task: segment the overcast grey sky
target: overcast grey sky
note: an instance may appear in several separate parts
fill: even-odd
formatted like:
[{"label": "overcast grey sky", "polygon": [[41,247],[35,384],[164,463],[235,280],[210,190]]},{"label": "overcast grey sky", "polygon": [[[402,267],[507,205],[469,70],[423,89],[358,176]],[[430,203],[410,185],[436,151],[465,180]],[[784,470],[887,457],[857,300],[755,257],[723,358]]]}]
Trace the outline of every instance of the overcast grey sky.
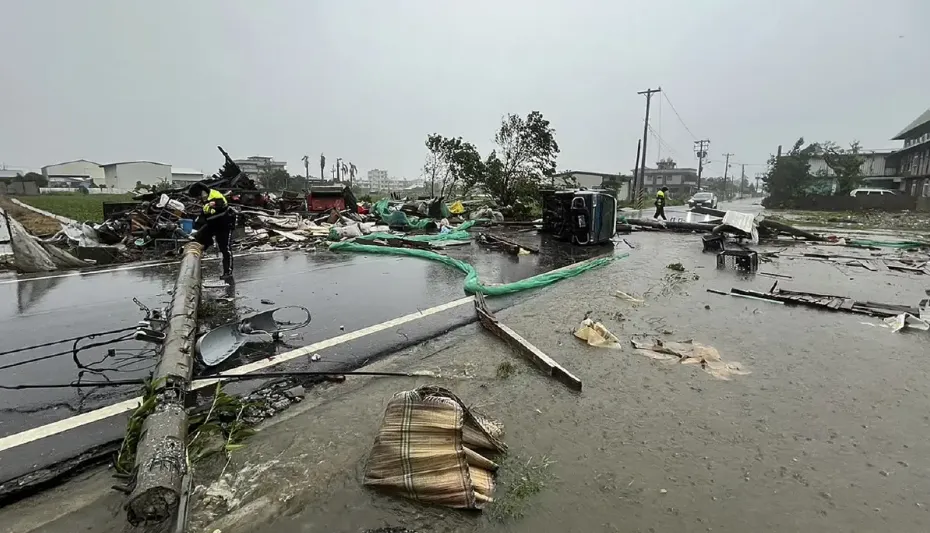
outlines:
[{"label": "overcast grey sky", "polygon": [[[632,167],[644,113],[644,99],[637,91],[660,85],[694,135],[711,139],[709,176],[723,173],[721,152],[734,152],[734,163],[763,163],[778,144],[790,145],[799,135],[809,140],[861,141],[866,148],[899,146],[888,139],[930,106],[930,0],[573,0],[472,0],[464,3],[432,0],[156,0],[0,0],[0,118],[0,163],[31,167],[77,158],[106,161],[149,159],[212,172],[222,163],[214,145],[221,144],[235,157],[262,154],[286,160],[291,173],[303,173],[301,156],[311,155],[311,174],[318,174],[319,153],[355,162],[361,172],[384,167],[394,176],[417,177],[423,164],[425,135],[432,132],[465,137],[486,154],[502,114],[540,110],[557,130],[560,169],[625,172]],[[692,140],[664,98],[653,98],[653,126],[665,143],[649,140],[649,164],[669,154],[683,166],[694,166]],[[749,166],[749,176],[765,168]]]}]

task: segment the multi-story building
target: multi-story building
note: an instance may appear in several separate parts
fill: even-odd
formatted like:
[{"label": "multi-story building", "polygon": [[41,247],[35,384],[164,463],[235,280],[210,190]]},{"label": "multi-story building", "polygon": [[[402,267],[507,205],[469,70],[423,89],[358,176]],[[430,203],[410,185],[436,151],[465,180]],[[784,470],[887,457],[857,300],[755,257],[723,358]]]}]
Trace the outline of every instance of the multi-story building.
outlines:
[{"label": "multi-story building", "polygon": [[697,189],[697,170],[693,168],[678,168],[675,162],[670,160],[657,162],[657,168],[646,168],[644,172],[643,181],[644,188],[647,194],[653,195],[663,186],[668,187],[669,193],[677,197],[691,196]]},{"label": "multi-story building", "polygon": [[385,190],[389,187],[389,183],[388,171],[381,169],[372,169],[367,172],[368,186],[371,190]]},{"label": "multi-story building", "polygon": [[886,166],[896,168],[901,178],[899,190],[912,196],[930,196],[930,109],[928,109],[892,139],[903,141],[903,148],[891,155],[887,159]]},{"label": "multi-story building", "polygon": [[[864,179],[863,187],[895,189],[899,188],[902,179],[897,173],[896,163],[888,164],[889,159],[896,151],[892,149],[880,149],[878,150],[860,150],[860,156],[864,158],[860,168],[860,172]],[[815,176],[831,178],[836,173],[828,166],[821,153],[810,158],[810,173]]]},{"label": "multi-story building", "polygon": [[245,159],[235,159],[234,162],[239,166],[242,171],[251,176],[256,177],[264,173],[271,172],[277,170],[286,170],[286,162],[282,161],[275,161],[272,157],[260,156],[251,156]]}]

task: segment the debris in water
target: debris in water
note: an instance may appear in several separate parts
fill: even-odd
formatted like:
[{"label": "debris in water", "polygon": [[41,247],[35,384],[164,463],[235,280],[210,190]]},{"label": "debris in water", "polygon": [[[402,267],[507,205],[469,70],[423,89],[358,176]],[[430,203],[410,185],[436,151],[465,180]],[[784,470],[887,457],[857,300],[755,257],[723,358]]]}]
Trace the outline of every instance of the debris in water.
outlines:
[{"label": "debris in water", "polygon": [[269,299],[261,299],[260,302],[265,305],[274,305],[275,303],[275,302]]},{"label": "debris in water", "polygon": [[578,329],[575,330],[574,336],[586,342],[591,346],[612,349],[622,349],[619,339],[608,330],[601,322],[592,320],[586,317],[581,323]]},{"label": "debris in water", "polygon": [[613,294],[617,297],[621,299],[637,305],[645,303],[645,301],[641,299],[635,297],[623,291],[618,290]]},{"label": "debris in water", "polygon": [[883,322],[891,328],[892,332],[899,332],[906,328],[924,331],[930,330],[930,323],[909,313],[902,313],[892,317],[886,317]]},{"label": "debris in water", "polygon": [[672,361],[677,361],[683,364],[698,364],[708,373],[717,379],[728,380],[734,375],[747,375],[751,373],[742,367],[740,363],[722,361],[720,354],[715,348],[697,343],[690,340],[682,342],[671,342],[658,339],[653,340],[651,344],[631,339],[632,344],[640,354],[657,360]]},{"label": "debris in water", "polygon": [[667,266],[668,269],[673,270],[679,272],[684,272],[685,270],[684,266],[679,262],[675,262],[677,263],[672,263],[668,265]]}]

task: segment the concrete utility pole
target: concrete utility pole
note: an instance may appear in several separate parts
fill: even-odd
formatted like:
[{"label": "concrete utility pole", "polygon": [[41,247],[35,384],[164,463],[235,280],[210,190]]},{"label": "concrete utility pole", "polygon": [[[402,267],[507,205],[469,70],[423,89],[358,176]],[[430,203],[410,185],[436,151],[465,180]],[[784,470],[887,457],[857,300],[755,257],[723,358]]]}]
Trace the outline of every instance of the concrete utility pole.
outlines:
[{"label": "concrete utility pole", "polygon": [[638,140],[637,147],[635,164],[633,168],[633,182],[628,190],[627,201],[632,201],[634,197],[634,193],[633,190],[636,186],[641,154],[642,140]]},{"label": "concrete utility pole", "polygon": [[723,154],[726,158],[725,168],[723,177],[724,193],[724,199],[726,202],[727,198],[728,189],[727,184],[727,176],[729,165],[729,157],[736,154],[727,153]]},{"label": "concrete utility pole", "polygon": [[640,159],[640,168],[637,193],[637,203],[639,208],[642,209],[645,171],[647,155],[647,141],[649,124],[650,106],[652,94],[661,92],[661,86],[657,89],[648,89],[637,93],[646,96],[646,103],[644,127],[642,141],[642,155]]},{"label": "concrete utility pole", "polygon": [[134,474],[135,482],[126,506],[130,524],[163,522],[174,514],[184,496],[182,481],[188,475],[187,440],[188,418],[184,405],[191,383],[197,328],[197,312],[200,300],[202,246],[197,243],[190,243],[185,246],[170,308],[160,358],[153,376],[156,392],[155,409],[145,420],[137,448]]},{"label": "concrete utility pole", "polygon": [[707,155],[707,150],[709,147],[710,141],[707,139],[694,141],[695,147],[695,153],[699,159],[698,177],[697,186],[699,191],[701,188],[702,180],[703,162]]},{"label": "concrete utility pole", "polygon": [[745,179],[745,164],[741,164],[741,175],[739,187],[739,198],[742,199],[743,195],[743,182]]},{"label": "concrete utility pole", "polygon": [[337,158],[336,163],[336,180],[337,182],[341,182],[341,178],[340,169],[342,159],[341,158]]}]

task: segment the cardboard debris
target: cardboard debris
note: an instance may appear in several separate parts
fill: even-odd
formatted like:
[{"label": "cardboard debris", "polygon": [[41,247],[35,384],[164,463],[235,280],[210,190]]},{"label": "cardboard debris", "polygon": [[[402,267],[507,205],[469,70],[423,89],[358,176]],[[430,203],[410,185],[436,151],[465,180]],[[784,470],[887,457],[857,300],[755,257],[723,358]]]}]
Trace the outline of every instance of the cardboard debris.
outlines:
[{"label": "cardboard debris", "polygon": [[709,374],[718,379],[727,380],[736,375],[746,375],[751,374],[739,362],[724,362],[717,349],[710,346],[700,344],[690,340],[682,342],[673,342],[656,339],[650,342],[645,342],[631,339],[632,344],[639,354],[658,360],[667,361],[676,361],[682,364],[698,364]]},{"label": "cardboard debris", "polygon": [[621,350],[622,346],[618,338],[611,333],[601,322],[592,320],[586,317],[574,332],[574,336],[586,342],[591,346],[603,348]]}]

